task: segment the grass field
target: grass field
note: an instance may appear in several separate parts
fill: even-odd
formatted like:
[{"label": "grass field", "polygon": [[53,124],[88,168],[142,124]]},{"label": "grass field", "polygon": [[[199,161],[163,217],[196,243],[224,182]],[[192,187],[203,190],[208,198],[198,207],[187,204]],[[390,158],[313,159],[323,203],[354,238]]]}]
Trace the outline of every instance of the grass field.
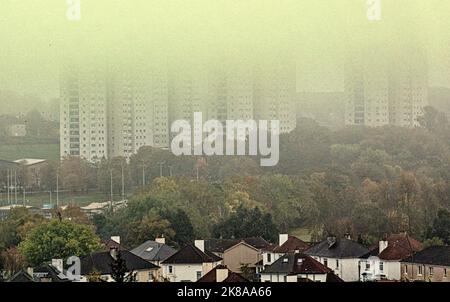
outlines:
[{"label": "grass field", "polygon": [[[99,202],[108,201],[110,198],[104,194],[92,193],[81,195],[79,193],[75,194],[67,193],[60,193],[59,196],[60,205],[66,205],[71,204],[79,206],[85,206],[93,202]],[[57,194],[53,193],[50,200],[50,193],[38,193],[34,194],[26,194],[25,198],[26,204],[40,208],[45,204],[56,204],[56,195]],[[0,193],[0,205],[7,205],[7,197],[5,193]],[[17,197],[17,204],[23,204],[23,194],[18,192]],[[13,196],[14,202],[15,204],[15,196]]]},{"label": "grass field", "polygon": [[59,144],[19,144],[17,145],[0,145],[0,159],[7,160],[16,160],[22,158],[32,158],[52,160],[59,160]]}]

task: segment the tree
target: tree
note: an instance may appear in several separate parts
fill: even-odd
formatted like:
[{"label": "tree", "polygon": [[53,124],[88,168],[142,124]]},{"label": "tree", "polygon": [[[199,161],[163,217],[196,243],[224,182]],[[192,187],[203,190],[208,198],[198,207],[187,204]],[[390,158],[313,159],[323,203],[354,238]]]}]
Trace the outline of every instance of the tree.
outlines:
[{"label": "tree", "polygon": [[24,255],[28,263],[32,265],[39,265],[46,261],[57,258],[65,259],[71,256],[75,256],[82,257],[90,254],[100,248],[100,239],[93,233],[92,229],[84,225],[79,225],[66,220],[63,221],[53,220],[42,224],[37,227],[26,236],[25,240],[20,243],[19,248]]},{"label": "tree", "polygon": [[449,245],[450,243],[450,212],[444,209],[440,209],[437,215],[437,216],[433,222],[432,226],[428,229],[427,236],[430,239],[435,237],[441,239],[445,244]]},{"label": "tree", "polygon": [[22,269],[25,265],[25,260],[23,256],[19,250],[15,247],[10,247],[12,248],[9,248],[5,251],[1,253],[0,257],[2,261],[4,268],[4,269],[8,276],[11,276]]},{"label": "tree", "polygon": [[277,226],[273,223],[271,214],[267,213],[262,213],[260,209],[256,207],[250,210],[242,207],[239,207],[236,212],[231,214],[229,218],[222,221],[213,227],[213,233],[216,238],[243,238],[260,236],[270,241],[275,242],[279,232]]},{"label": "tree", "polygon": [[178,209],[173,213],[169,214],[168,219],[170,222],[171,229],[173,229],[175,233],[174,240],[179,246],[183,246],[193,241],[195,237],[194,229],[188,215],[187,215],[185,211]]},{"label": "tree", "polygon": [[121,254],[119,250],[114,250],[113,253],[113,260],[111,263],[111,275],[112,279],[119,283],[128,282],[134,282],[136,279],[136,275],[132,272],[128,272],[128,269],[126,265],[126,261],[123,259]]},{"label": "tree", "polygon": [[432,237],[434,238],[426,239],[423,243],[423,249],[425,249],[429,247],[436,246],[443,246],[444,244],[443,240],[437,237]]}]

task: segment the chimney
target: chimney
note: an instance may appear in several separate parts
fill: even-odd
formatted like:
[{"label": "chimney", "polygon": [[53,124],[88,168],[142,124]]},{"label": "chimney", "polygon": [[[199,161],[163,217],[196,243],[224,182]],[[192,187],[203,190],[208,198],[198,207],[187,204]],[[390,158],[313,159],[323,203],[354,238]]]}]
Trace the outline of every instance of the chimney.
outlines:
[{"label": "chimney", "polygon": [[32,278],[34,274],[34,270],[33,267],[28,267],[27,270],[27,274],[31,276]]},{"label": "chimney", "polygon": [[63,260],[61,259],[52,259],[52,265],[58,272],[62,273],[63,271]]},{"label": "chimney", "polygon": [[379,242],[379,253],[380,253],[388,247],[388,241],[386,240],[382,240],[380,241]]},{"label": "chimney", "polygon": [[289,235],[287,234],[279,234],[279,246],[280,246],[285,243],[288,239]]},{"label": "chimney", "polygon": [[221,266],[216,268],[216,282],[223,282],[224,280],[228,278],[228,276],[229,272],[227,268],[223,266]]},{"label": "chimney", "polygon": [[164,236],[162,236],[160,237],[155,239],[155,243],[156,242],[160,244],[165,244],[166,242]]},{"label": "chimney", "polygon": [[120,244],[120,236],[111,236],[111,240],[119,244]]},{"label": "chimney", "polygon": [[195,240],[194,245],[203,252],[205,252],[205,248],[204,246],[205,244],[204,240]]}]

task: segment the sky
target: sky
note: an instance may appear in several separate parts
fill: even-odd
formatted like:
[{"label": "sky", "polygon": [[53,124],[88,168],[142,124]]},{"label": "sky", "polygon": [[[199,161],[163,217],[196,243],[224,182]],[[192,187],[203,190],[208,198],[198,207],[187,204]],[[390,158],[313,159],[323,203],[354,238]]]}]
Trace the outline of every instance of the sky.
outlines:
[{"label": "sky", "polygon": [[91,62],[106,59],[111,62],[165,60],[176,62],[186,59],[207,62],[225,57],[238,58],[245,61],[264,61],[292,55],[297,67],[297,91],[338,91],[343,89],[343,68],[345,57],[352,53],[352,49],[364,45],[371,45],[373,30],[382,33],[381,39],[376,47],[389,48],[397,40],[409,41],[403,55],[413,54],[419,46],[424,49],[429,65],[429,80],[431,86],[450,86],[450,0],[381,0],[381,20],[372,22],[367,19],[367,4],[365,0],[80,0],[80,21],[72,21],[67,18],[68,0],[0,0],[0,90],[12,90],[21,94],[32,94],[48,100],[59,96],[58,79],[60,66],[72,60]]}]

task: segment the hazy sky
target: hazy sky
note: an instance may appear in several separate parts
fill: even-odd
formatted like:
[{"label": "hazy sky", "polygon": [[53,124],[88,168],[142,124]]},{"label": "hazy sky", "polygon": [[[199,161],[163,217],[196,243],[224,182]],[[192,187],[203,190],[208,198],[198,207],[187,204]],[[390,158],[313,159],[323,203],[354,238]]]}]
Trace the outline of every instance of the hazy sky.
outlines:
[{"label": "hazy sky", "polygon": [[342,90],[342,69],[345,56],[349,54],[351,47],[371,40],[370,28],[378,27],[380,31],[386,33],[379,47],[389,47],[391,40],[409,39],[425,47],[430,65],[430,86],[450,86],[450,0],[382,0],[382,21],[369,22],[366,16],[367,9],[366,0],[81,0],[81,21],[68,21],[66,15],[67,7],[66,0],[0,0],[0,90],[12,90],[26,94],[35,94],[44,98],[58,97],[58,72],[60,64],[74,57],[92,60],[103,58],[119,62],[131,58],[150,60],[165,57],[182,59],[195,57],[204,60],[223,57],[241,57],[262,60],[288,55],[295,55],[298,71],[298,90],[317,91]]}]

